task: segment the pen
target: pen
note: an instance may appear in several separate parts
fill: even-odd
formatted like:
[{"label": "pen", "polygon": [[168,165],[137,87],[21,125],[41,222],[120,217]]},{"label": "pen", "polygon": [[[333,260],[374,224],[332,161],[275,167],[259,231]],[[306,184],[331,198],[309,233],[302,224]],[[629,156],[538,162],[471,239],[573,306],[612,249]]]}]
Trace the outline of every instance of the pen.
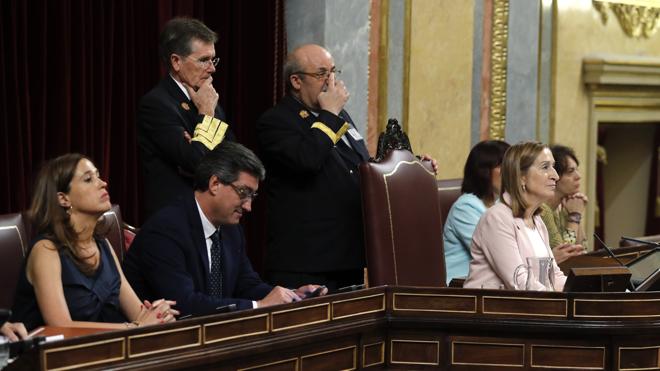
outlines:
[{"label": "pen", "polygon": [[28,332],[27,338],[31,338],[36,335],[44,331],[45,330],[45,326],[44,328],[43,326],[36,329],[29,333]]},{"label": "pen", "polygon": [[356,284],[358,285],[353,285],[342,287],[337,289],[337,291],[341,292],[342,291],[353,291],[361,289],[362,289],[366,286],[363,284]]}]

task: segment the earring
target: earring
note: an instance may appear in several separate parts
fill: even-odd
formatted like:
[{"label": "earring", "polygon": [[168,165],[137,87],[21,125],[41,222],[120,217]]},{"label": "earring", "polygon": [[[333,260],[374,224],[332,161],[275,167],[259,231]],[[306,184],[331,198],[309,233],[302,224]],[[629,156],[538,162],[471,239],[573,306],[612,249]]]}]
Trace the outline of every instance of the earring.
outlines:
[{"label": "earring", "polygon": [[523,192],[526,192],[526,185],[524,184],[523,183],[522,188]]},{"label": "earring", "polygon": [[73,206],[71,205],[67,208],[66,212],[68,215],[72,215],[71,214],[73,210]]}]

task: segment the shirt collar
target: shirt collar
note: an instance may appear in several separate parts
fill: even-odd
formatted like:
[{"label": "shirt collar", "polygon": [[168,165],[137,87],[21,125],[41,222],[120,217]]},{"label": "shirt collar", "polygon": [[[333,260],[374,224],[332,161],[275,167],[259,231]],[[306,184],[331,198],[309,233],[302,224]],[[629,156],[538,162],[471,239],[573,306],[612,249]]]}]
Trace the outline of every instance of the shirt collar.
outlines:
[{"label": "shirt collar", "polygon": [[201,220],[204,233],[206,239],[210,238],[211,235],[217,231],[217,230],[213,224],[211,223],[203,212],[196,198],[195,200],[196,204],[200,217]]},{"label": "shirt collar", "polygon": [[170,76],[179,87],[188,99],[188,100],[192,100],[191,99],[189,95],[188,92],[181,82],[180,82],[170,74]]},{"label": "shirt collar", "polygon": [[297,102],[301,105],[308,111],[312,113],[315,117],[317,117],[319,116],[319,112],[312,109],[305,105],[299,98],[292,94],[291,93],[291,97]]}]

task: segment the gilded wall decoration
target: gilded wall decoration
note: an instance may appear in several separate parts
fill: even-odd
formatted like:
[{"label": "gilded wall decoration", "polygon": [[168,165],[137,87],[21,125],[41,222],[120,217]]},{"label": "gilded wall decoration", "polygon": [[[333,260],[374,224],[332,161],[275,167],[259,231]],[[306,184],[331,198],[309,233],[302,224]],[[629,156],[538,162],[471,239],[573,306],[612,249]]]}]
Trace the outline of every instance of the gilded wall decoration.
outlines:
[{"label": "gilded wall decoration", "polygon": [[504,140],[506,119],[507,53],[509,0],[495,0],[493,4],[493,17],[491,47],[491,95],[489,133],[490,139]]},{"label": "gilded wall decoration", "polygon": [[593,7],[599,12],[603,24],[606,24],[608,20],[608,8],[616,15],[620,25],[627,36],[637,38],[650,38],[657,30],[660,25],[660,7],[647,6],[627,4],[622,4],[614,2],[592,0]]}]

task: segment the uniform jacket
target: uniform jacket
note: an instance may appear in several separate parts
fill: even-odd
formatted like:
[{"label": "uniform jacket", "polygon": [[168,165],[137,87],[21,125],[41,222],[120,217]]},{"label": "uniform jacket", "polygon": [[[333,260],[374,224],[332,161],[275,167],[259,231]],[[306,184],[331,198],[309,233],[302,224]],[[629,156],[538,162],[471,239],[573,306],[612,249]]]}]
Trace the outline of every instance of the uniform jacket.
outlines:
[{"label": "uniform jacket", "polygon": [[[196,125],[202,121],[204,116],[199,114],[193,102],[187,98],[171,76],[167,76],[140,100],[137,117],[138,133],[138,142],[144,180],[144,192],[147,215],[151,215],[160,208],[168,204],[174,199],[192,190],[192,175],[202,156],[210,150],[199,142],[188,143],[184,136],[184,131],[193,136]],[[224,121],[226,116],[219,104],[215,111],[215,117]],[[229,130],[225,138],[233,141],[233,135]]]},{"label": "uniform jacket", "polygon": [[[285,96],[276,106],[265,113],[258,121],[257,132],[261,155],[267,170],[268,214],[267,228],[268,238],[266,265],[267,270],[303,272],[325,272],[363,268],[365,263],[362,218],[358,172],[358,165],[369,158],[364,140],[354,138],[359,136],[348,114],[344,110],[338,116],[326,111],[320,111],[318,117],[291,96]],[[342,135],[349,139],[351,149],[337,136],[333,142],[332,137],[346,129],[352,129]]]}]

